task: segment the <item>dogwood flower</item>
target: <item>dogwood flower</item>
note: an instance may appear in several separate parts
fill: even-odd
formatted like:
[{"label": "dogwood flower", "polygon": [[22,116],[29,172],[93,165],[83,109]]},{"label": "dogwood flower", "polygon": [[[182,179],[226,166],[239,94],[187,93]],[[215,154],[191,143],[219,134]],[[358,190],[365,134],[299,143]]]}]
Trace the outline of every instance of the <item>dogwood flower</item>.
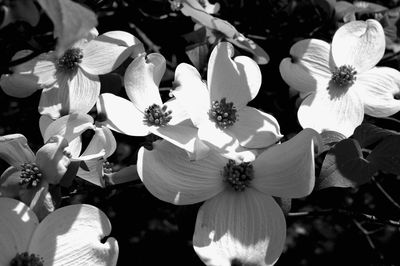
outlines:
[{"label": "dogwood flower", "polygon": [[251,100],[255,98],[261,86],[261,72],[256,62],[245,56],[237,56],[233,61],[231,58],[234,52],[233,47],[230,43],[221,42],[213,50],[208,61],[207,84],[203,82],[199,73],[194,67],[185,63],[179,64],[175,71],[175,81],[176,89],[172,92],[178,101],[188,113],[193,123],[198,129],[199,138],[207,144],[229,157],[242,146],[248,148],[264,148],[276,143],[281,137],[279,124],[273,116],[246,105]]},{"label": "dogwood flower", "polygon": [[[106,164],[106,159],[113,154],[116,149],[116,141],[110,129],[100,125],[96,126],[93,119],[90,115],[84,114],[79,114],[76,113],[64,116],[53,121],[49,117],[43,116],[41,117],[40,122],[41,131],[45,142],[53,136],[55,135],[63,137],[69,144],[67,149],[70,160],[78,166],[83,160],[86,170],[81,167],[77,167],[77,176],[87,181],[99,186],[104,187],[105,183],[103,178]],[[89,129],[94,133],[86,149],[82,153],[82,134]]]},{"label": "dogwood flower", "polygon": [[143,54],[137,57],[127,68],[124,77],[125,88],[129,100],[109,93],[101,94],[97,103],[97,111],[105,117],[102,123],[114,131],[133,136],[145,136],[152,133],[188,151],[192,157],[196,158],[203,155],[208,150],[207,146],[199,141],[197,137],[197,128],[194,127],[188,118],[187,113],[183,111],[179,104],[173,99],[163,103],[159,92],[159,84],[166,69],[166,60],[161,54],[155,53],[147,55]]},{"label": "dogwood flower", "polygon": [[93,29],[87,37],[75,43],[71,48],[67,49],[61,57],[57,57],[56,52],[52,51],[38,56],[29,61],[12,68],[13,73],[2,76],[0,83],[3,90],[9,95],[16,97],[26,97],[32,94],[39,89],[43,89],[39,105],[39,113],[50,116],[54,119],[66,114],[76,112],[87,113],[96,103],[100,90],[100,83],[98,75],[106,74],[115,69],[130,56],[143,51],[143,47],[139,40],[129,33],[121,31],[111,31],[98,36],[97,30]]},{"label": "dogwood flower", "polygon": [[0,246],[2,247],[0,251],[0,265],[24,265],[47,266],[52,265],[56,266],[67,265],[75,266],[82,265],[88,265],[109,266],[116,265],[119,251],[117,241],[111,237],[104,243],[100,242],[102,238],[109,235],[111,231],[111,225],[106,215],[100,210],[93,206],[85,204],[80,204],[72,205],[60,208],[47,216],[40,223],[34,212],[22,202],[9,198],[0,198]]},{"label": "dogwood flower", "polygon": [[385,37],[383,29],[378,21],[370,19],[366,21],[353,21],[343,25],[335,33],[331,44],[315,39],[308,39],[300,41],[294,44],[290,51],[292,58],[284,58],[280,65],[280,73],[287,84],[300,92],[300,96],[304,98],[298,111],[298,120],[303,128],[310,127],[320,132],[324,130],[333,130],[339,132],[348,137],[353,134],[354,129],[361,123],[365,114],[377,117],[384,117],[392,115],[400,110],[400,101],[395,99],[394,95],[400,93],[400,72],[395,69],[387,67],[375,67],[385,52]]},{"label": "dogwood flower", "polygon": [[294,198],[303,197],[312,192],[314,184],[314,144],[318,145],[320,137],[318,133],[311,129],[305,129],[289,141],[269,147],[253,161],[245,162],[239,162],[223,157],[218,153],[211,151],[203,160],[189,161],[184,151],[164,141],[154,143],[153,150],[149,151],[142,147],[139,151],[137,165],[138,174],[146,187],[155,197],[170,203],[180,205],[197,203],[205,201],[198,212],[193,239],[194,249],[206,265],[220,266],[241,265],[273,265],[277,260],[282,252],[286,236],[286,225],[283,212],[271,196]]}]

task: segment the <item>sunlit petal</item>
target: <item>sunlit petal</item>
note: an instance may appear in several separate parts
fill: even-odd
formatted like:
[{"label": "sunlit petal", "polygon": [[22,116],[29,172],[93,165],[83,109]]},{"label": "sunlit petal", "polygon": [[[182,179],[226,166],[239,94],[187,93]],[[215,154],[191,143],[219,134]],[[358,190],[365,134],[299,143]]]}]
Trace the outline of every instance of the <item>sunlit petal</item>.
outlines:
[{"label": "sunlit petal", "polygon": [[362,122],[364,114],[364,108],[363,103],[357,93],[351,88],[347,92],[339,95],[331,95],[328,90],[324,91],[318,91],[308,96],[304,100],[299,108],[297,116],[300,123],[303,128],[312,128],[321,133],[323,130],[330,130],[339,132],[348,137],[353,134],[354,129]]},{"label": "sunlit petal", "polygon": [[80,167],[76,175],[77,176],[91,183],[101,187],[105,187],[105,183],[103,177],[104,172],[103,171],[103,167],[104,159],[100,158],[92,158],[94,159],[86,160],[84,165],[88,166],[86,170],[81,168]]},{"label": "sunlit petal", "polygon": [[221,174],[221,172],[226,163],[226,160],[214,153],[210,153],[207,157],[201,160],[194,161],[190,161],[185,151],[180,149],[166,141],[153,143],[154,149],[149,151],[142,147],[139,151],[138,155],[137,170],[140,177],[146,187],[153,195],[162,200],[175,204],[190,204],[200,202],[209,199],[223,190],[225,186]]},{"label": "sunlit petal", "polygon": [[163,104],[168,108],[165,110],[173,112],[170,114],[171,118],[171,120],[167,123],[170,125],[176,125],[181,123],[184,121],[188,123],[189,125],[193,126],[192,120],[191,122],[188,112],[186,110],[176,98],[172,98]]},{"label": "sunlit petal", "polygon": [[378,21],[371,19],[364,21],[352,21],[345,24],[336,31],[332,41],[332,53],[333,59],[337,67],[344,65],[349,65],[355,67],[356,71],[360,73],[372,68],[380,61],[385,51],[385,35],[381,25]]},{"label": "sunlit petal", "polygon": [[196,68],[190,65],[185,63],[180,63],[177,67],[175,71],[175,79],[173,84],[177,86],[172,93],[183,107],[189,114],[193,122],[197,127],[201,122],[201,121],[208,118],[208,112],[210,108],[210,96],[207,87],[206,83],[202,80],[200,75]]},{"label": "sunlit petal", "polygon": [[162,76],[164,74],[166,66],[166,62],[164,58],[161,54],[154,53],[147,55],[141,55],[134,60],[132,62],[125,71],[124,81],[126,92],[129,98],[140,111],[143,111],[153,104],[157,104],[161,106],[162,103],[158,86]]},{"label": "sunlit petal", "polygon": [[236,108],[240,109],[256,96],[261,86],[261,72],[257,63],[248,57],[244,56],[239,56],[232,60],[231,58],[234,52],[233,47],[230,43],[222,42],[215,47],[211,53],[208,65],[207,80],[209,91],[210,89],[211,100],[215,100],[219,101],[223,98],[227,98],[227,102],[233,102]]},{"label": "sunlit petal", "polygon": [[199,256],[206,265],[211,266],[252,265],[273,265],[278,259],[282,252],[286,237],[286,224],[284,216],[280,208],[272,197],[263,194],[255,190],[249,188],[243,192],[226,191],[211,199],[205,202],[198,212],[193,240],[194,249]]},{"label": "sunlit petal", "polygon": [[21,253],[27,250],[31,237],[36,227],[39,223],[35,214],[22,202],[10,198],[2,197],[0,199],[0,240],[0,265],[9,265],[11,260],[15,257],[18,252]]},{"label": "sunlit petal", "polygon": [[387,67],[375,67],[359,75],[353,89],[358,93],[364,104],[364,109],[366,114],[377,117],[386,117],[394,114],[400,111],[400,100],[394,98],[395,95],[400,93],[400,72],[395,69]]},{"label": "sunlit petal", "polygon": [[83,160],[89,160],[95,158],[108,157],[115,151],[116,147],[116,141],[113,135],[109,129],[105,127],[104,127],[94,129],[95,133],[91,140],[86,149],[78,159]]},{"label": "sunlit petal", "polygon": [[42,137],[44,138],[45,134],[45,132],[50,124],[54,121],[51,117],[45,115],[41,115],[39,119],[39,126]]},{"label": "sunlit petal", "polygon": [[280,132],[280,128],[277,120],[273,116],[263,112],[251,107],[245,107],[237,112],[238,115],[238,119],[233,126],[229,128],[229,129],[239,141],[242,146],[249,148],[262,148],[267,147],[277,142],[282,136]]},{"label": "sunlit petal", "polygon": [[21,134],[12,134],[8,135],[0,136],[0,158],[4,160],[9,164],[13,166],[19,167],[22,163],[27,162],[34,162],[35,158],[34,154],[30,148],[27,143],[27,139]]},{"label": "sunlit petal", "polygon": [[105,174],[106,184],[114,185],[133,181],[137,180],[140,178],[137,172],[137,165],[132,165],[123,168],[118,171],[109,174]]},{"label": "sunlit petal", "polygon": [[121,46],[130,47],[131,51],[132,55],[130,56],[135,57],[140,54],[145,52],[143,45],[140,40],[133,35],[127,32],[123,31],[110,31],[103,34],[102,33],[103,38],[107,38],[108,40],[112,40],[112,43],[116,44]]},{"label": "sunlit petal", "polygon": [[77,204],[60,208],[49,215],[40,223],[35,232],[30,243],[28,251],[30,253],[38,254],[43,257],[46,265],[72,265],[70,266],[87,265],[110,266],[116,265],[119,250],[117,241],[110,236],[104,244],[100,241],[111,233],[111,225],[106,215],[99,209],[93,206],[84,204]]},{"label": "sunlit petal", "polygon": [[135,136],[145,136],[149,134],[148,126],[143,123],[144,117],[143,112],[138,110],[130,101],[123,98],[114,95],[109,93],[104,93],[99,96],[98,100],[96,105],[98,113],[105,116],[106,120],[101,122],[101,124],[106,126],[114,131],[128,135]]},{"label": "sunlit petal", "polygon": [[259,155],[253,163],[254,171],[254,178],[251,183],[254,188],[266,194],[280,197],[293,198],[303,197],[311,193],[314,186],[315,178],[314,152],[320,141],[320,137],[318,133],[311,129],[305,129],[288,141],[281,144],[274,145]]}]

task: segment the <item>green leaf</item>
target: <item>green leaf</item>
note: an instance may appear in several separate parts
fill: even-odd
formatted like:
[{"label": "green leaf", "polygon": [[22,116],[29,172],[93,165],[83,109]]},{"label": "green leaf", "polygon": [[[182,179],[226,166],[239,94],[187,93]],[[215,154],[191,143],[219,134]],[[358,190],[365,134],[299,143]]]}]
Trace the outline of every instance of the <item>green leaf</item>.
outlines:
[{"label": "green leaf", "polygon": [[316,181],[315,189],[318,190],[330,187],[355,187],[368,182],[377,170],[377,169],[364,158],[360,146],[356,140],[352,139],[345,139],[336,144],[327,154],[321,168],[321,172]]},{"label": "green leaf", "polygon": [[291,208],[291,204],[292,202],[291,198],[287,198],[273,197],[276,202],[280,207],[285,215],[286,215],[290,212]]},{"label": "green leaf", "polygon": [[381,141],[387,137],[393,135],[398,134],[395,132],[390,130],[384,129],[375,125],[368,123],[363,123],[355,129],[353,136],[353,138],[357,140],[362,148],[369,147],[367,146],[373,145]]},{"label": "green leaf", "polygon": [[400,135],[393,135],[387,137],[378,144],[372,151],[367,158],[377,169],[396,175],[400,175]]},{"label": "green leaf", "polygon": [[193,47],[193,46],[186,48],[185,52],[196,69],[201,73],[206,68],[208,63],[209,49],[207,43],[202,43],[204,44],[199,44]]},{"label": "green leaf", "polygon": [[321,153],[322,153],[329,150],[337,143],[347,138],[342,134],[338,132],[334,131],[324,131],[319,135],[321,135],[322,141],[323,146],[320,152]]},{"label": "green leaf", "polygon": [[52,21],[54,26],[54,35],[57,39],[57,55],[60,56],[77,41],[85,37],[92,28],[96,27],[97,23],[97,19],[95,13],[79,4],[69,0],[38,0],[38,2],[45,11]]}]

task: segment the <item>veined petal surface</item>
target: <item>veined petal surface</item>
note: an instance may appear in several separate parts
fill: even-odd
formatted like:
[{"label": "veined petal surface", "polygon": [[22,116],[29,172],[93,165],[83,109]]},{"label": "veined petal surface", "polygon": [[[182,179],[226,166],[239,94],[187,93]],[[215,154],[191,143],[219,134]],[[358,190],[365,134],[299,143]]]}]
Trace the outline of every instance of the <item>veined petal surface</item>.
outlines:
[{"label": "veined petal surface", "polygon": [[196,252],[202,260],[208,266],[254,265],[266,266],[273,265],[278,259],[282,252],[286,237],[286,222],[282,211],[273,198],[251,188],[247,188],[244,192],[236,192],[232,190],[228,190],[205,202],[198,212],[193,240],[193,245]]},{"label": "veined petal surface", "polygon": [[21,134],[12,134],[8,135],[0,136],[0,158],[4,160],[9,164],[16,167],[20,167],[21,164],[27,162],[34,162],[35,158],[34,154],[30,148],[27,143],[27,139]]}]

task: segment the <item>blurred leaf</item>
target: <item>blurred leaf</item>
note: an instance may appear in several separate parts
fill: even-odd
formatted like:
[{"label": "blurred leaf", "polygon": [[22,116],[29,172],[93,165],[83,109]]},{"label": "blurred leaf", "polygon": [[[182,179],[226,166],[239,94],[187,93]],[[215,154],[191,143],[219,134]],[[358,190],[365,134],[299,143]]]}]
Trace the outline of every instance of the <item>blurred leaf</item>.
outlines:
[{"label": "blurred leaf", "polygon": [[397,175],[400,175],[400,135],[396,135],[388,136],[377,145],[375,149],[371,152],[367,158],[372,164],[374,164],[377,169]]},{"label": "blurred leaf", "polygon": [[[330,18],[334,14],[336,6],[336,0],[313,0],[312,3],[313,5],[318,7],[324,12],[326,16]],[[340,2],[342,2],[341,0]]]},{"label": "blurred leaf", "polygon": [[335,17],[336,21],[340,21],[347,22],[355,20],[355,11],[356,9],[354,5],[348,2],[344,1],[337,1],[339,2],[335,3]]},{"label": "blurred leaf", "polygon": [[324,131],[319,135],[321,135],[323,146],[320,152],[321,153],[322,153],[331,149],[331,147],[335,145],[337,143],[347,138],[342,134],[338,132],[334,131]]},{"label": "blurred leaf", "polygon": [[28,23],[32,26],[36,26],[39,22],[40,16],[39,12],[32,0],[18,0],[16,1],[10,1],[8,6],[4,5],[1,6],[2,11],[1,12],[2,15],[1,20],[0,28],[4,27],[11,23],[18,21],[24,21]]},{"label": "blurred leaf", "polygon": [[52,21],[54,26],[54,35],[57,39],[57,55],[60,56],[77,41],[85,37],[91,29],[97,26],[97,19],[95,13],[79,4],[69,0],[38,0],[38,2],[45,11]]},{"label": "blurred leaf", "polygon": [[323,163],[320,174],[316,181],[316,190],[331,187],[354,187],[368,182],[376,171],[376,170],[368,161],[364,159],[360,146],[356,140],[350,139],[345,139],[336,144],[327,154]]},{"label": "blurred leaf", "polygon": [[375,13],[382,12],[388,10],[388,8],[384,6],[375,3],[364,1],[357,1],[353,2],[353,4],[356,9],[356,12],[360,14],[367,13]]},{"label": "blurred leaf", "polygon": [[353,138],[357,140],[359,142],[360,146],[364,148],[377,143],[381,141],[385,138],[392,135],[397,134],[396,132],[385,129],[384,129],[373,124],[367,123],[363,123],[355,129],[353,136]]},{"label": "blurred leaf", "polygon": [[208,45],[203,43],[198,45],[194,47],[186,48],[185,52],[193,64],[199,72],[201,72],[207,67],[208,61],[209,50]]},{"label": "blurred leaf", "polygon": [[371,118],[370,117],[369,122],[375,125],[384,129],[400,132],[400,121],[394,118],[390,117],[384,117],[380,118]]},{"label": "blurred leaf", "polygon": [[291,208],[292,199],[288,198],[273,197],[274,199],[280,207],[285,215],[286,215],[290,212]]}]

